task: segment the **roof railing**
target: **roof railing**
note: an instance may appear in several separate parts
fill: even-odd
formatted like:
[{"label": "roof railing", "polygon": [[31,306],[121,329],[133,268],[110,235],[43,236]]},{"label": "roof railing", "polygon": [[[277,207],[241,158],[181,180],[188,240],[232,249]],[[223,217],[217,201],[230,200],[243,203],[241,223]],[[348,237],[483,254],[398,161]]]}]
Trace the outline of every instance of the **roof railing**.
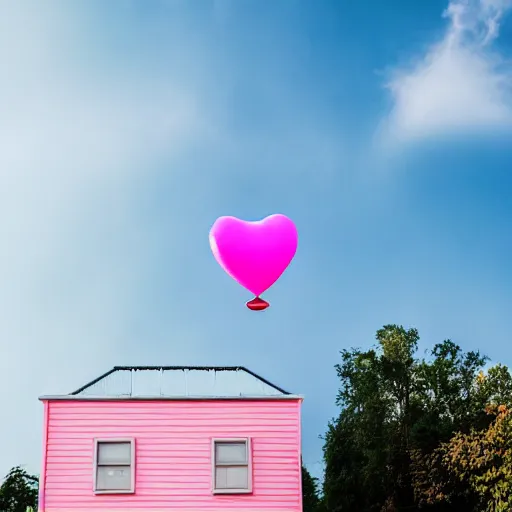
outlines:
[{"label": "roof railing", "polygon": [[78,395],[116,372],[127,371],[133,372],[142,371],[202,371],[225,372],[245,372],[261,382],[271,387],[284,395],[290,395],[290,393],[243,366],[114,366],[113,368],[69,394],[72,395]]}]

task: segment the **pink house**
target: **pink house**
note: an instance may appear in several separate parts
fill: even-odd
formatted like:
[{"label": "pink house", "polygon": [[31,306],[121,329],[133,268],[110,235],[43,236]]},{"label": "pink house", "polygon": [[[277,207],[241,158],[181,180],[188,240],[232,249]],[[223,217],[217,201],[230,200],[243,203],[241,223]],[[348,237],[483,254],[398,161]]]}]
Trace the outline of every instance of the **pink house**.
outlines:
[{"label": "pink house", "polygon": [[160,512],[169,511],[192,512],[302,512],[300,414],[302,398],[287,392],[243,367],[116,367],[70,395],[41,397],[44,407],[43,461],[40,482],[39,511],[44,512],[114,512],[129,511]]}]

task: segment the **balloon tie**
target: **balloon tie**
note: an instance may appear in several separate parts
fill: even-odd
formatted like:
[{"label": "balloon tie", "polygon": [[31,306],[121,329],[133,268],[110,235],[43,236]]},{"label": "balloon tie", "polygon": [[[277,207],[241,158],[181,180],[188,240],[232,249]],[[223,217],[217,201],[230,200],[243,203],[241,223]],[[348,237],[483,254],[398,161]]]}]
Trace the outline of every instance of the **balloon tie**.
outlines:
[{"label": "balloon tie", "polygon": [[262,299],[258,296],[255,297],[255,298],[250,301],[247,302],[246,305],[248,308],[254,311],[261,311],[267,309],[270,305],[268,302]]}]

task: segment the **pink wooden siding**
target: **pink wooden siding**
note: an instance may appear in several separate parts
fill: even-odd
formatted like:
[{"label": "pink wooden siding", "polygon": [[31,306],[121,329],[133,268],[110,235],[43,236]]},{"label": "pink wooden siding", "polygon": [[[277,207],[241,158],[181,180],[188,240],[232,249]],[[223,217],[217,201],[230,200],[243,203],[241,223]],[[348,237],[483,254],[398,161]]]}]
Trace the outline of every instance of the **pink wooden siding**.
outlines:
[{"label": "pink wooden siding", "polygon": [[[94,510],[103,512],[128,510],[155,511],[159,510],[208,511],[302,511],[300,457],[300,400],[218,401],[198,401],[192,400],[170,401],[67,401],[57,400],[48,402],[48,426],[45,470],[42,493],[44,512]],[[135,495],[94,495],[93,490],[93,438],[135,437],[136,446],[136,472]],[[211,438],[229,438],[250,436],[252,445],[253,493],[243,495],[212,495]]]}]

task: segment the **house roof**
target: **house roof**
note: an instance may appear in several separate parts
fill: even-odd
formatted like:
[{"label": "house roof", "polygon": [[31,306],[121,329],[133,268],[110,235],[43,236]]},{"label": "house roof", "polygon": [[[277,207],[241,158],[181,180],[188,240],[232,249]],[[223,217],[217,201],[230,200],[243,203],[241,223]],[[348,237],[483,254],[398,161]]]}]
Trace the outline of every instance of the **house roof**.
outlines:
[{"label": "house roof", "polygon": [[39,397],[43,400],[54,399],[78,400],[149,399],[258,399],[281,398],[296,399],[301,397],[293,395],[246,368],[242,366],[216,367],[187,366],[117,366],[102,375],[67,395]]}]

